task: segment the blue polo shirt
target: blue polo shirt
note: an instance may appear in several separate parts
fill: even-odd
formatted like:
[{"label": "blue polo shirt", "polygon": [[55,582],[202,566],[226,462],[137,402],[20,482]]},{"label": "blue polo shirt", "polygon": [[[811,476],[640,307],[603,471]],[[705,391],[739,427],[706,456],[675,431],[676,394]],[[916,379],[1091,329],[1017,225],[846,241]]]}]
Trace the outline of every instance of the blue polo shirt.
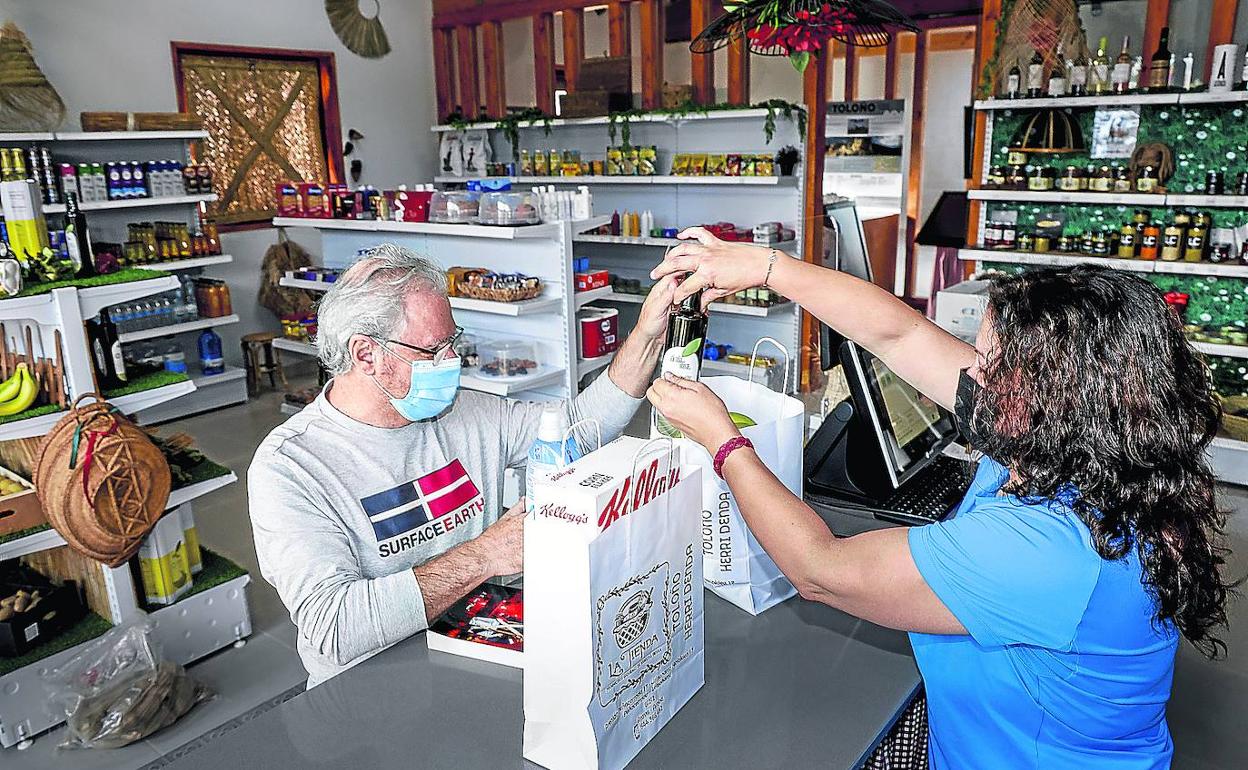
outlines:
[{"label": "blue polo shirt", "polygon": [[1093,549],[1088,528],[1062,503],[1026,504],[1017,497],[997,494],[1009,474],[999,463],[983,458],[970,489],[952,519],[909,530],[909,544],[914,561],[928,585],[968,631],[968,635],[909,634],[924,681],[929,709],[931,767],[935,770],[1001,768],[1142,770],[1168,767],[1174,750],[1165,718],[1179,636],[1172,623],[1153,623],[1154,604],[1141,580],[1141,568],[1135,552],[1121,561],[1104,561]]}]

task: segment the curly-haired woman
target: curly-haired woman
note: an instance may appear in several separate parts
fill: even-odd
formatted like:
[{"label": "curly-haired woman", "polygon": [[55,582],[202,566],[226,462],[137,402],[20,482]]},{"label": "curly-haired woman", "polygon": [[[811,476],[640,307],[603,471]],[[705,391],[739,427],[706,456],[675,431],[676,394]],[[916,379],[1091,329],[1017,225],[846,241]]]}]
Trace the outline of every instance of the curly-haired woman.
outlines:
[{"label": "curly-haired woman", "polygon": [[[865,282],[753,246],[721,242],[700,228],[690,228],[653,274],[691,273],[677,290],[677,301],[702,288],[704,303],[756,285],[768,285],[879,357],[898,375],[949,410],[984,458],[963,501],[951,518],[937,524],[836,538],[813,510],[787,491],[748,448],[727,449],[722,470],[754,535],[803,595],[879,624],[908,631],[928,695],[931,766],[938,768],[1166,768],[1174,751],[1165,716],[1180,635],[1212,657],[1224,646],[1210,632],[1226,623],[1227,586],[1220,573],[1224,555],[1218,544],[1224,519],[1215,502],[1215,481],[1204,455],[1220,416],[1207,368],[1182,335],[1179,321],[1153,286],[1132,274],[1090,267],[1036,271],[995,281],[987,313],[974,348],[944,332],[891,295]],[[718,398],[701,384],[669,377],[655,382],[648,396],[660,413],[714,455],[739,433]]]}]

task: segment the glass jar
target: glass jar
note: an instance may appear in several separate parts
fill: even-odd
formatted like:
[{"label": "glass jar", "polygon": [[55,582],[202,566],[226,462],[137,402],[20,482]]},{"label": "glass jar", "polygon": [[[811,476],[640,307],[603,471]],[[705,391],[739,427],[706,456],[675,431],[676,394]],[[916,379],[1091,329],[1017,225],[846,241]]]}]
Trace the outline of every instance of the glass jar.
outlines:
[{"label": "glass jar", "polygon": [[1182,257],[1184,228],[1178,221],[1177,213],[1173,221],[1163,229],[1161,242],[1160,259],[1164,261],[1177,261]]},{"label": "glass jar", "polygon": [[1109,165],[1103,165],[1096,170],[1094,176],[1090,179],[1089,190],[1096,192],[1110,192],[1113,185],[1114,174]]},{"label": "glass jar", "polygon": [[1017,238],[1017,250],[1021,252],[1031,252],[1034,250],[1035,242],[1035,237],[1030,233],[1023,232],[1019,234]]},{"label": "glass jar", "polygon": [[1079,244],[1081,253],[1092,254],[1094,251],[1094,234],[1090,231],[1086,231],[1080,235]]},{"label": "glass jar", "polygon": [[1159,257],[1161,234],[1161,226],[1155,222],[1149,222],[1143,226],[1140,238],[1139,254],[1139,258],[1145,260],[1155,260]]},{"label": "glass jar", "polygon": [[1108,256],[1110,252],[1110,248],[1109,239],[1104,231],[1096,231],[1092,237],[1092,249],[1091,253],[1096,256]]},{"label": "glass jar", "polygon": [[1120,166],[1115,168],[1114,173],[1114,183],[1113,188],[1115,192],[1124,193],[1129,193],[1132,189],[1132,183],[1129,170],[1126,166]]},{"label": "glass jar", "polygon": [[1049,191],[1053,189],[1056,174],[1054,169],[1047,167],[1034,167],[1028,178],[1028,189],[1032,191]]},{"label": "glass jar", "polygon": [[1157,171],[1153,166],[1150,165],[1143,168],[1137,177],[1135,184],[1136,190],[1141,193],[1154,193],[1158,191],[1159,181]]},{"label": "glass jar", "polygon": [[1207,172],[1204,191],[1206,195],[1222,195],[1225,191],[1224,179],[1223,172],[1215,169]]},{"label": "glass jar", "polygon": [[1193,224],[1186,232],[1183,260],[1189,262],[1199,262],[1204,258],[1204,254],[1207,234],[1207,229],[1199,224]]},{"label": "glass jar", "polygon": [[1074,240],[1071,236],[1063,234],[1058,238],[1057,249],[1060,252],[1068,253],[1075,250]]},{"label": "glass jar", "polygon": [[1130,259],[1136,258],[1138,254],[1138,233],[1133,223],[1125,223],[1120,227],[1116,253],[1119,258]]},{"label": "glass jar", "polygon": [[1005,167],[998,165],[991,167],[985,180],[985,184],[990,187],[1000,188],[1004,186],[1006,181]]},{"label": "glass jar", "polygon": [[1067,165],[1056,183],[1058,189],[1063,191],[1074,192],[1081,190],[1083,174],[1081,170],[1076,166],[1072,165]]},{"label": "glass jar", "polygon": [[1026,170],[1023,165],[1011,165],[1007,170],[1006,175],[1005,186],[1009,189],[1021,190],[1027,188],[1027,179]]},{"label": "glass jar", "polygon": [[1051,235],[1037,233],[1034,237],[1034,249],[1035,253],[1048,253],[1051,249]]},{"label": "glass jar", "polygon": [[1007,164],[1013,166],[1025,166],[1027,162],[1027,155],[1020,147],[1014,146],[1010,146],[1007,152]]}]

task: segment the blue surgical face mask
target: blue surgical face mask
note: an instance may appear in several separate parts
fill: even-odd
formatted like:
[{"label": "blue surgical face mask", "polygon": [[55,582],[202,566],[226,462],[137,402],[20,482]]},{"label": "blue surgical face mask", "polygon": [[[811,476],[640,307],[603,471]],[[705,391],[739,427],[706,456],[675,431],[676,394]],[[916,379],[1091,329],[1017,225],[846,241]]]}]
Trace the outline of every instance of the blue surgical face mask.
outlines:
[{"label": "blue surgical face mask", "polygon": [[387,352],[411,366],[410,384],[408,392],[401,398],[392,397],[374,377],[372,381],[381,391],[387,395],[392,406],[405,419],[414,422],[434,417],[446,410],[454,401],[460,383],[461,363],[458,357],[451,356],[436,364],[432,361],[406,361],[382,345]]}]

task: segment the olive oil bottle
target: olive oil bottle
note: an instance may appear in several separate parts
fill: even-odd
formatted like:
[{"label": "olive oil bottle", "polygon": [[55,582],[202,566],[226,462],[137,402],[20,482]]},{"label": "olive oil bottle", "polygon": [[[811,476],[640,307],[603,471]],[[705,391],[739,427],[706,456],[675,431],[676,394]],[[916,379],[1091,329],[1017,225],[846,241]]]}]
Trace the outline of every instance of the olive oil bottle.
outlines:
[{"label": "olive oil bottle", "polygon": [[[671,374],[690,380],[699,380],[700,371],[708,324],[708,316],[701,308],[702,292],[698,291],[671,308],[664,351],[660,360],[660,375]],[[683,434],[654,410],[651,436],[666,436],[678,439]]]}]

